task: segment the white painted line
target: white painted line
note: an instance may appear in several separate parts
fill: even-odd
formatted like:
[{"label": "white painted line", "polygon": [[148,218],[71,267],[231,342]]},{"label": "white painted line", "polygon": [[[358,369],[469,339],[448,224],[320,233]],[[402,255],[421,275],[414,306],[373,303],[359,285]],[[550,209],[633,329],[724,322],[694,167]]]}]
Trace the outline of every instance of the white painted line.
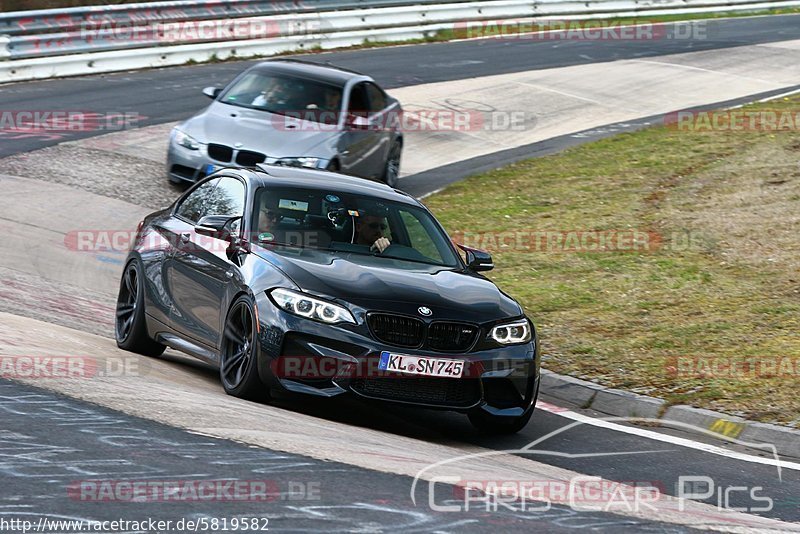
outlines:
[{"label": "white painted line", "polygon": [[430,192],[424,194],[417,198],[420,201],[428,197],[436,194],[444,190],[447,187],[443,187],[434,190]]},{"label": "white painted line", "polygon": [[[630,418],[613,417],[605,419],[590,417],[562,407],[539,401],[536,408],[580,423],[625,433],[653,440],[672,444],[713,454],[731,459],[772,466],[781,469],[785,468],[792,470],[800,471],[800,463],[789,462],[774,458],[765,458],[737,452],[713,445],[693,441],[688,439],[661,433],[637,427],[623,425],[613,421],[626,421]],[[682,427],[679,423],[672,423],[667,420],[657,420],[662,424],[675,424]],[[743,445],[744,442],[729,438],[725,438]],[[761,444],[749,443],[750,446],[756,447]],[[719,436],[709,431],[709,435]]]},{"label": "white painted line", "polygon": [[543,91],[551,92],[557,94],[568,97],[607,107],[611,107],[613,106],[595,99],[585,97],[564,91],[563,91],[533,83],[521,81],[522,82],[516,82],[520,85],[531,87]]},{"label": "white painted line", "polygon": [[794,95],[800,93],[800,89],[796,89],[791,91],[790,91],[776,95],[765,98],[757,101],[757,102],[761,103],[786,97]]},{"label": "white painted line", "polygon": [[734,77],[757,82],[769,85],[774,85],[773,81],[764,80],[760,78],[745,76],[733,73],[720,71],[689,65],[659,61],[638,59],[632,59],[627,61],[650,64],[700,72],[708,73],[723,76]]}]

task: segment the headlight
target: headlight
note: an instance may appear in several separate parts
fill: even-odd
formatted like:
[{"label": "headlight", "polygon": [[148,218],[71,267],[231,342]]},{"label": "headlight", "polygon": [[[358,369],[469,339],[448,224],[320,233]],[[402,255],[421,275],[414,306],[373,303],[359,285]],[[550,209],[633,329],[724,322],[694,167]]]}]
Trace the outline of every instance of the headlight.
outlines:
[{"label": "headlight", "polygon": [[271,290],[270,295],[277,305],[282,309],[290,313],[311,319],[330,324],[341,322],[347,322],[357,324],[349,309],[331,302],[315,298],[303,293],[281,288]]},{"label": "headlight", "polygon": [[181,131],[176,129],[174,139],[175,143],[185,148],[192,150],[199,150],[200,144],[195,139]]},{"label": "headlight", "polygon": [[275,160],[275,165],[299,167],[312,168],[317,168],[321,161],[321,158],[311,157],[287,157]]},{"label": "headlight", "polygon": [[531,337],[531,328],[528,320],[520,320],[500,325],[494,327],[491,332],[491,337],[497,342],[505,345],[523,343],[530,341]]}]

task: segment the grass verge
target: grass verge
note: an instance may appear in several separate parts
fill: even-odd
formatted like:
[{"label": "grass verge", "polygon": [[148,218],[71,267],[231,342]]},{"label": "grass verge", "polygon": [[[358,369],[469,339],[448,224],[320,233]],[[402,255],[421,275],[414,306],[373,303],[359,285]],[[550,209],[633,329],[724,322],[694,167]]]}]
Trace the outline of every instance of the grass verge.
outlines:
[{"label": "grass verge", "polygon": [[[498,268],[489,275],[505,290],[519,299],[540,328],[545,367],[554,371],[667,399],[671,403],[686,403],[769,422],[800,426],[800,236],[800,97],[747,106],[743,111],[774,111],[794,121],[774,128],[710,131],[699,121],[692,127],[660,126],[583,145],[556,155],[530,160],[465,180],[425,200],[450,233],[493,252]],[[581,236],[600,230],[617,232],[626,250],[592,250],[593,242],[581,243]],[[632,247],[629,237],[635,230],[647,246]]]}]

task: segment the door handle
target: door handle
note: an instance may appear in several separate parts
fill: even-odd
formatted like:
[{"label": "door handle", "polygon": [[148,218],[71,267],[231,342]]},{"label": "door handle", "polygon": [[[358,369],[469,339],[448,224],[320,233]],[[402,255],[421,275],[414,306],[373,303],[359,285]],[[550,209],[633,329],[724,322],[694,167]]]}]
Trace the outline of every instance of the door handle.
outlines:
[{"label": "door handle", "polygon": [[225,274],[227,278],[233,278],[234,274],[235,273],[231,270],[227,270]]},{"label": "door handle", "polygon": [[180,239],[181,243],[188,243],[190,239],[190,233],[186,232],[180,234]]}]

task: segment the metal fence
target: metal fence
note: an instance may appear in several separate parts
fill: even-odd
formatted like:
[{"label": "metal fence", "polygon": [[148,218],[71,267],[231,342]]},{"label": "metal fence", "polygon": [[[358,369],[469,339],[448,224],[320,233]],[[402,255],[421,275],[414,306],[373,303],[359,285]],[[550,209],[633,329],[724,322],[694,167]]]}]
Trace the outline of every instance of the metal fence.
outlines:
[{"label": "metal fence", "polygon": [[360,44],[365,41],[403,40],[430,36],[438,32],[457,29],[470,21],[520,19],[629,17],[693,12],[750,10],[800,5],[800,0],[582,0],[496,0],[469,2],[461,0],[210,0],[182,0],[178,1],[0,13],[0,62],[0,82],[36,78],[169,65],[215,58],[267,55],[293,50],[303,50]]}]

